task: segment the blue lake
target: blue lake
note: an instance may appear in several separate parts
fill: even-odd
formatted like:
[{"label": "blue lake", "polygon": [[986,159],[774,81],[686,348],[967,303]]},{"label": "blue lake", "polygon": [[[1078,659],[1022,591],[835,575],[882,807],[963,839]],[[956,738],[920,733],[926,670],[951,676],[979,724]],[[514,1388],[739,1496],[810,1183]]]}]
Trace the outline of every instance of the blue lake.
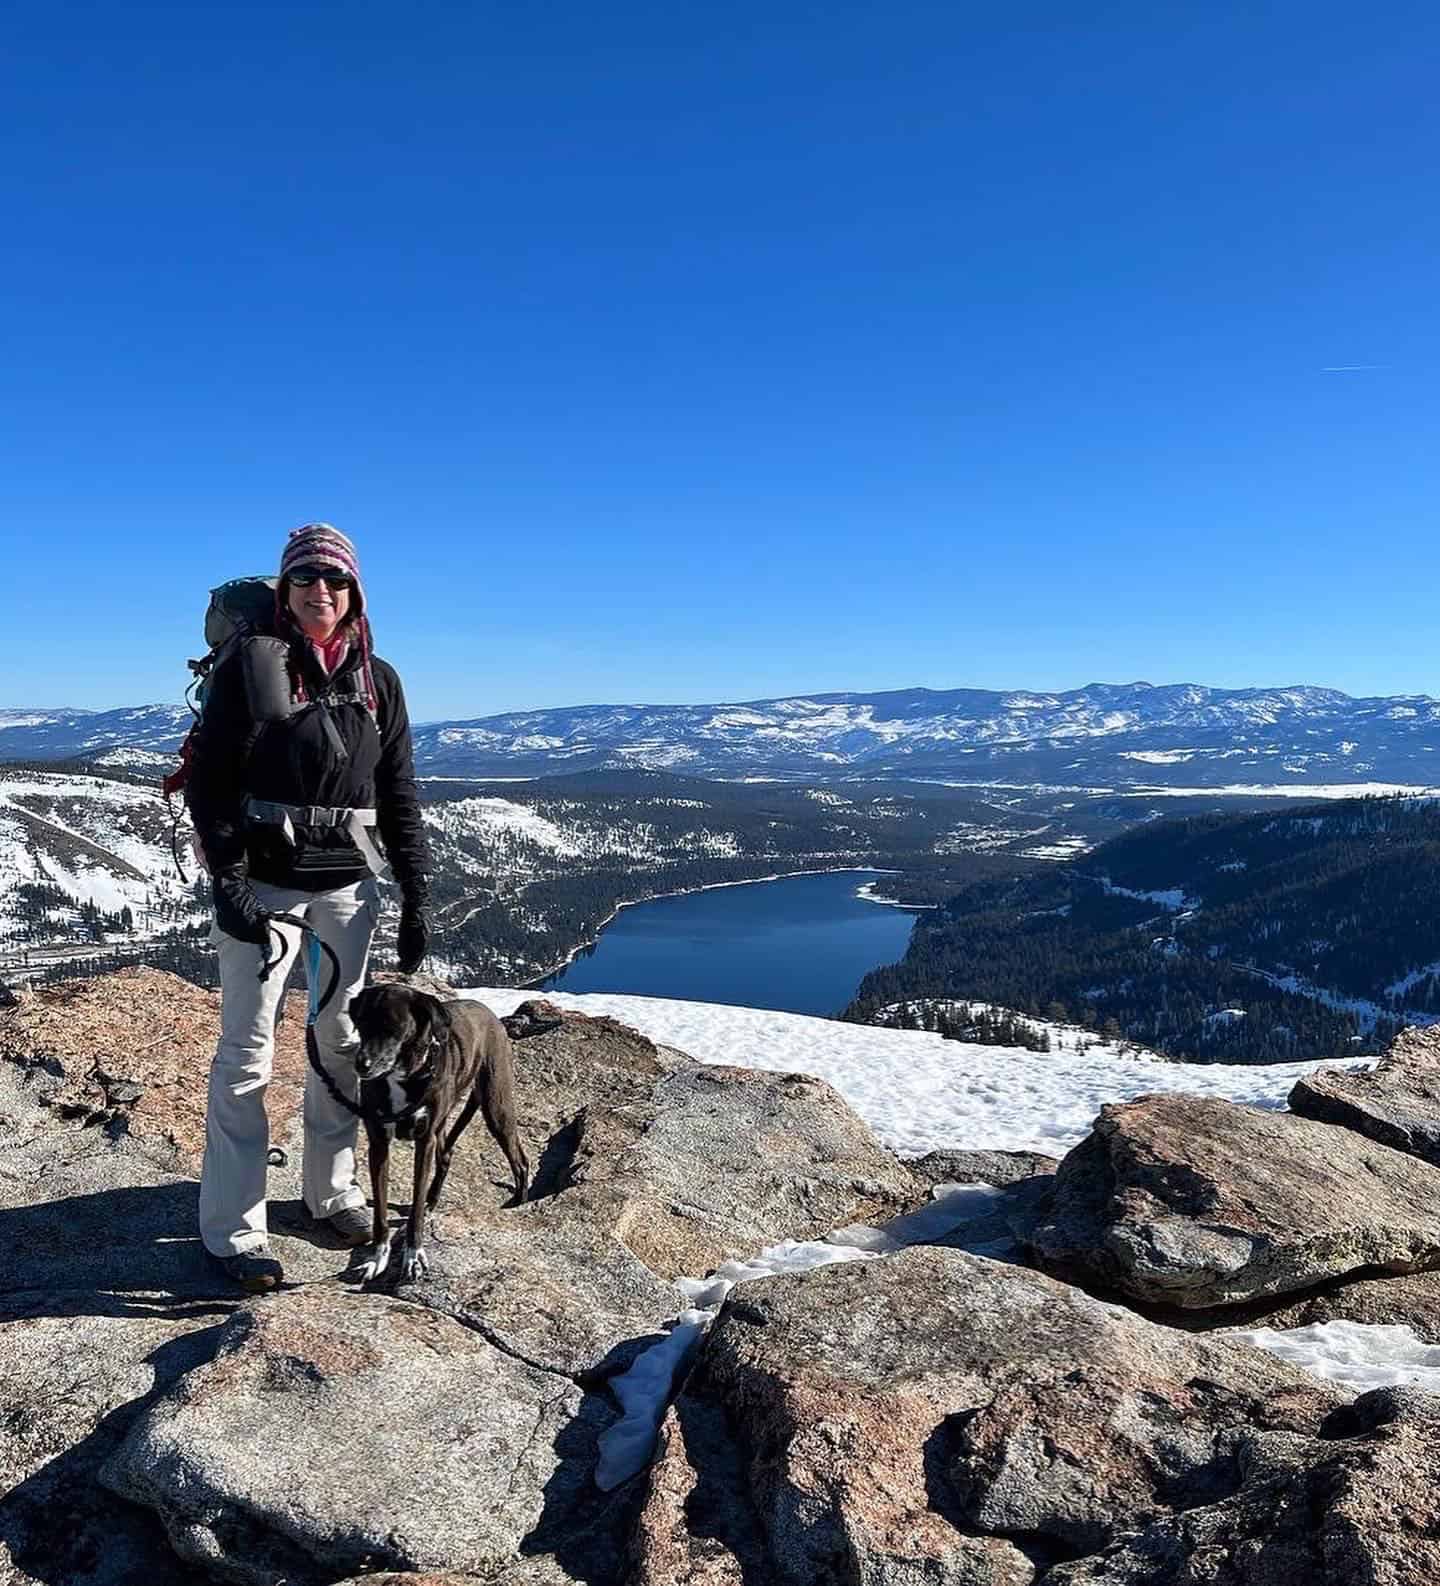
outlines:
[{"label": "blue lake", "polygon": [[845,871],[716,888],[649,901],[622,909],[593,947],[543,983],[546,988],[578,993],[599,991],[707,1001],[822,1015],[837,1014],[852,998],[865,972],[903,957],[915,916],[908,910],[873,903],[855,895],[861,885],[886,879],[871,872]]}]

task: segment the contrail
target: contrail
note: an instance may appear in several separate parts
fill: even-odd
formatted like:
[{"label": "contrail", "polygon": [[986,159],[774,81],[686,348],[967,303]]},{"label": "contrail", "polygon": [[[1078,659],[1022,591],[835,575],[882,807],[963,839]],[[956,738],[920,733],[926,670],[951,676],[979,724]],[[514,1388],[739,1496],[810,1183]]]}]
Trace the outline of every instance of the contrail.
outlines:
[{"label": "contrail", "polygon": [[1370,364],[1350,364],[1352,365],[1322,366],[1321,372],[1349,372],[1384,369],[1389,367],[1388,365]]}]

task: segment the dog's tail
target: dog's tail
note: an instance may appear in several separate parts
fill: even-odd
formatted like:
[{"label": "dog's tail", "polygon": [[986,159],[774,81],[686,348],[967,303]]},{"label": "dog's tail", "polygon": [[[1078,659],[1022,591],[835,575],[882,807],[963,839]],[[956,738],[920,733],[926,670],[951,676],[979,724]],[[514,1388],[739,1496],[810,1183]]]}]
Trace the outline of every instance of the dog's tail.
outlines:
[{"label": "dog's tail", "polygon": [[500,1020],[513,1041],[547,1033],[558,1028],[563,1024],[565,1016],[563,1010],[547,999],[535,998],[522,1003],[515,1011]]}]

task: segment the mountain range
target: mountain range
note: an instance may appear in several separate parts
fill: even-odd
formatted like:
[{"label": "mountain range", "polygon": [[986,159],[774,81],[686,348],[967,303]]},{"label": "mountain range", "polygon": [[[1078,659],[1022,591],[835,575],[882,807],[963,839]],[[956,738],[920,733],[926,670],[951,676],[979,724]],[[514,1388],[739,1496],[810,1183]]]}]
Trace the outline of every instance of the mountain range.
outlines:
[{"label": "mountain range", "polygon": [[[1426,785],[1440,781],[1440,700],[1421,695],[1357,698],[1326,688],[1230,689],[1141,683],[1095,684],[1065,692],[913,689],[876,693],[829,693],[710,705],[596,705],[554,708],[416,725],[416,768],[424,775],[469,777],[530,776],[627,767],[661,769],[720,779],[933,779],[1090,787],[1221,787],[1386,782]],[[0,709],[0,760],[23,761],[97,757],[110,764],[157,767],[182,739],[190,717],[182,706],[155,705],[107,711]]]}]

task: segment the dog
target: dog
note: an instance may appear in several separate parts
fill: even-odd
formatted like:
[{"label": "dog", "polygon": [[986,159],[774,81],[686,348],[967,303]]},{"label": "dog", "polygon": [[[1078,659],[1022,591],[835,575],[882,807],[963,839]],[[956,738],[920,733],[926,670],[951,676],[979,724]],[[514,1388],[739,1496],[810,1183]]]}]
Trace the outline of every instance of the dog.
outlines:
[{"label": "dog", "polygon": [[401,1268],[403,1279],[413,1281],[429,1270],[424,1244],[427,1214],[435,1207],[450,1167],[456,1143],[478,1109],[507,1159],[515,1181],[512,1205],[523,1203],[530,1187],[530,1166],[516,1129],[513,1056],[509,1034],[489,1009],[471,1000],[444,1001],[407,985],[389,983],[367,987],[350,1000],[349,1012],[360,1039],[353,1061],[360,1084],[359,1108],[368,1138],[374,1223],[371,1256],[361,1269],[362,1282],[370,1283],[388,1269],[391,1257],[388,1224],[388,1173],[391,1136],[414,1141],[414,1185]]}]

